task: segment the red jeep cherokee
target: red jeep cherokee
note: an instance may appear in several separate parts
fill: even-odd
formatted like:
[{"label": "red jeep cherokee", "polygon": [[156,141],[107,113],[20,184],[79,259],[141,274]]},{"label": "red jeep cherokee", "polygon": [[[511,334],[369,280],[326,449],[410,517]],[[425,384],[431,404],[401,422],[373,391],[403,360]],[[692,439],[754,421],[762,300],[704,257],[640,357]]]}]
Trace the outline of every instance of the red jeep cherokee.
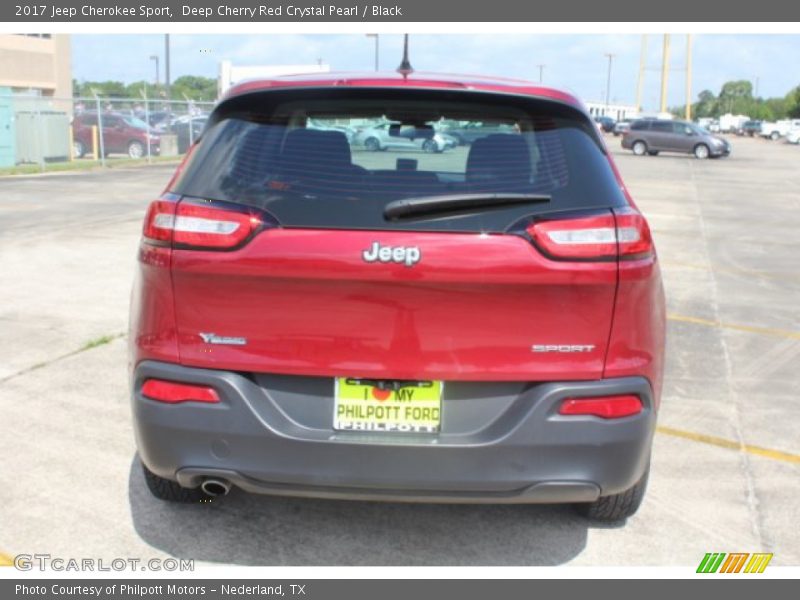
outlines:
[{"label": "red jeep cherokee", "polygon": [[[662,282],[648,225],[631,199],[593,123],[580,102],[568,94],[526,82],[432,75],[328,75],[281,78],[242,84],[232,89],[214,110],[201,137],[163,193],[147,209],[131,315],[132,402],[137,443],[148,486],[157,498],[187,502],[225,494],[234,486],[250,492],[317,497],[452,502],[574,503],[594,518],[616,520],[635,513],[645,489],[662,377],[665,321]],[[389,121],[389,135],[429,139],[446,124],[481,123],[488,134],[447,153],[370,152],[356,145],[354,132]]]}]

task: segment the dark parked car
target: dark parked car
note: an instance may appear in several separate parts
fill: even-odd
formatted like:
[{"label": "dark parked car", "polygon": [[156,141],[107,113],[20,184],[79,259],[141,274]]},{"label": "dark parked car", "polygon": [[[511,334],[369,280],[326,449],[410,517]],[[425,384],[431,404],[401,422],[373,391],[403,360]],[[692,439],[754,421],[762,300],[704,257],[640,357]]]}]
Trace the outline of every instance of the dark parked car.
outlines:
[{"label": "dark parked car", "polygon": [[173,113],[168,111],[153,111],[147,113],[141,112],[137,115],[140,119],[145,120],[145,117],[150,126],[159,131],[164,131],[175,118],[177,116]]},{"label": "dark parked car", "polygon": [[472,121],[470,122],[463,122],[447,123],[442,127],[441,131],[454,139],[459,146],[464,145],[470,145],[477,140],[490,134],[505,133],[509,133],[513,132],[512,127],[507,124],[497,123],[486,123],[478,121]]},{"label": "dark parked car", "polygon": [[109,112],[102,113],[99,121],[97,112],[88,111],[75,116],[72,123],[73,137],[73,155],[79,158],[92,151],[93,145],[93,139],[92,126],[98,126],[98,138],[100,134],[100,120],[102,124],[102,147],[106,155],[117,153],[126,154],[132,158],[140,158],[147,155],[148,137],[151,154],[156,155],[160,152],[160,137],[143,121],[135,117],[121,113]]},{"label": "dark parked car", "polygon": [[616,124],[616,121],[612,118],[608,116],[597,116],[593,119],[601,126],[603,132],[609,133],[613,132]]},{"label": "dark parked car", "polygon": [[631,125],[636,119],[632,119],[627,118],[616,122],[612,130],[615,137],[622,135],[629,130]]},{"label": "dark parked car", "polygon": [[676,120],[645,119],[632,123],[630,130],[623,135],[622,147],[631,150],[637,155],[656,155],[660,152],[672,152],[692,154],[699,159],[720,157],[730,155],[731,147],[727,141],[706,131],[695,124],[689,122]]},{"label": "dark parked car", "polygon": [[[146,483],[154,496],[167,501],[196,502],[227,494],[234,487],[256,493],[349,499],[503,503],[573,503],[592,519],[618,522],[637,511],[646,488],[664,365],[665,308],[660,269],[648,224],[631,199],[592,119],[575,96],[545,86],[449,75],[387,74],[363,76],[337,73],[245,82],[231,88],[215,108],[199,143],[145,215],[131,306],[130,333],[131,398],[134,429]],[[380,115],[425,136],[446,118],[505,124],[505,132],[479,136],[463,154],[354,152],[344,132],[312,127],[319,119],[358,124]]]},{"label": "dark parked car", "polygon": [[204,115],[185,119],[177,120],[170,124],[168,131],[177,135],[178,152],[181,154],[185,153],[188,149],[200,136],[208,119],[208,115]]},{"label": "dark parked car", "polygon": [[762,121],[752,120],[744,122],[737,132],[740,136],[741,135],[752,137],[760,134],[761,130]]}]

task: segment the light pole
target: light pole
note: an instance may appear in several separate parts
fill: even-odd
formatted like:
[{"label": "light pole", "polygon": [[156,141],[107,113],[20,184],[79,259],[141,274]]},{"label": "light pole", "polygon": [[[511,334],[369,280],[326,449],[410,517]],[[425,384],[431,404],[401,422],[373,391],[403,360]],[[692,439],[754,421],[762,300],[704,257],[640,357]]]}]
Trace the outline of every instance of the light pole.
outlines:
[{"label": "light pole", "polygon": [[170,101],[170,87],[171,83],[170,76],[170,38],[169,34],[165,34],[165,95],[167,100]]},{"label": "light pole", "polygon": [[155,73],[156,71],[155,84],[155,85],[157,89],[160,83],[159,66],[159,57],[156,55],[151,55],[149,58],[154,61],[155,61]]},{"label": "light pole", "polygon": [[539,64],[535,66],[537,66],[539,70],[539,83],[543,83],[543,72],[546,65],[544,64]]},{"label": "light pole", "polygon": [[366,37],[370,38],[374,38],[375,42],[374,68],[375,72],[379,71],[379,34],[366,34]]},{"label": "light pole", "polygon": [[609,53],[604,54],[608,59],[607,83],[606,90],[606,100],[605,98],[606,111],[609,111],[610,90],[612,69],[612,65],[615,54]]}]

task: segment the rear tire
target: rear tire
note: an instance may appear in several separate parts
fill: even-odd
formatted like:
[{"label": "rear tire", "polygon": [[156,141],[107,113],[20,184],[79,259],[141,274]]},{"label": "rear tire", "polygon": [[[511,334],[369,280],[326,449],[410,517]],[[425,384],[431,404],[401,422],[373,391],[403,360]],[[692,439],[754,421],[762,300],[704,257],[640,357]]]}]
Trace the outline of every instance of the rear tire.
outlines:
[{"label": "rear tire", "polygon": [[73,143],[73,158],[83,158],[86,153],[86,149],[83,142],[76,140]]},{"label": "rear tire", "polygon": [[142,463],[146,483],[149,490],[153,496],[160,500],[179,503],[197,503],[205,501],[209,501],[212,497],[204,493],[201,488],[185,488],[181,486],[176,482],[163,478],[153,473]]},{"label": "rear tire", "polygon": [[780,137],[780,133],[776,131],[775,131],[770,134],[770,140],[775,141],[777,141]]},{"label": "rear tire", "polygon": [[371,152],[375,152],[381,150],[380,143],[378,139],[373,137],[369,137],[371,138],[366,139],[364,143],[365,149]]},{"label": "rear tire", "polygon": [[640,507],[646,490],[650,467],[648,462],[647,469],[639,481],[631,488],[619,494],[602,497],[592,503],[576,505],[576,509],[587,518],[597,521],[612,522],[623,520],[634,515]]},{"label": "rear tire", "polygon": [[648,151],[647,148],[647,144],[643,141],[639,140],[634,142],[632,146],[632,150],[634,155],[641,156],[645,155]]},{"label": "rear tire", "polygon": [[426,140],[422,146],[422,150],[427,153],[435,153],[439,151],[437,143],[433,140]]}]

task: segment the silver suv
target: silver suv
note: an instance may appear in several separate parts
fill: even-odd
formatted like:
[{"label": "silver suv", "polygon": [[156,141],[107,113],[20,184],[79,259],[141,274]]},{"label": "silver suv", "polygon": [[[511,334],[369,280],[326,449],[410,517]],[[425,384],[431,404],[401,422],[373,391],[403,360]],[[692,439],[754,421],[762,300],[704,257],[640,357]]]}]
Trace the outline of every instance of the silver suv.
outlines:
[{"label": "silver suv", "polygon": [[727,141],[710,133],[697,125],[686,121],[670,120],[645,119],[636,121],[631,124],[630,130],[624,133],[621,147],[632,150],[635,155],[657,155],[661,152],[675,152],[692,154],[699,159],[716,158],[730,155],[731,147]]}]

